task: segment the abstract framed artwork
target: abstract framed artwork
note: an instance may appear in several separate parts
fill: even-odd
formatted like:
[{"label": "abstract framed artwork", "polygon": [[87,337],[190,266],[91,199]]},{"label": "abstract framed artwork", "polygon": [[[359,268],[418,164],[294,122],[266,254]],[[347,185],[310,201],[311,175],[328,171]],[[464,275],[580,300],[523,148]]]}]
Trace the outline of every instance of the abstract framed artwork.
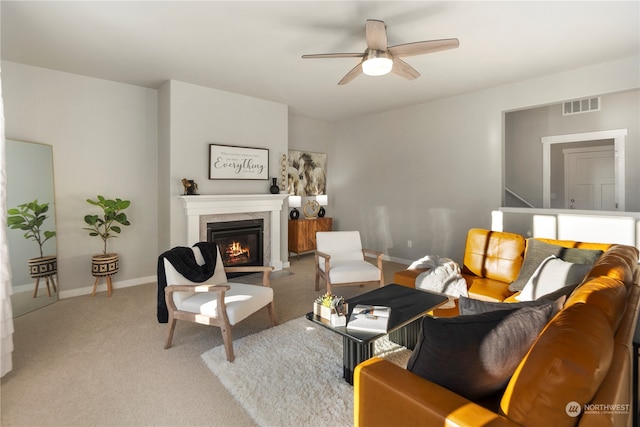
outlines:
[{"label": "abstract framed artwork", "polygon": [[288,194],[300,196],[315,196],[325,194],[326,188],[326,180],[327,154],[293,150],[289,150],[288,159],[287,190]]},{"label": "abstract framed artwork", "polygon": [[259,180],[267,180],[269,177],[269,150],[265,149],[215,144],[209,144],[209,179]]}]

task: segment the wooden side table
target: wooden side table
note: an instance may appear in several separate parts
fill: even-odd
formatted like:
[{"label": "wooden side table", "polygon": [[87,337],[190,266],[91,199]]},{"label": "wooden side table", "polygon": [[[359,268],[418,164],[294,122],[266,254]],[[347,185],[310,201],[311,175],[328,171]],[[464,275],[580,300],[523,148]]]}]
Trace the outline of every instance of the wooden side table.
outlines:
[{"label": "wooden side table", "polygon": [[296,253],[299,260],[300,253],[316,250],[316,232],[321,231],[332,231],[332,218],[323,217],[323,218],[289,220],[288,227],[288,251],[291,253]]}]

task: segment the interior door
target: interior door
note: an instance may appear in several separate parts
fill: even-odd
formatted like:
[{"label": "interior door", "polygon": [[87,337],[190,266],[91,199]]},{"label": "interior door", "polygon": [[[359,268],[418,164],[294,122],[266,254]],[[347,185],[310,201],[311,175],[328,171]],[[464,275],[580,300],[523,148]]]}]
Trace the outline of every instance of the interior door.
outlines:
[{"label": "interior door", "polygon": [[615,194],[615,171],[613,146],[594,147],[563,150],[565,161],[565,207],[569,209],[602,210],[618,210]]}]

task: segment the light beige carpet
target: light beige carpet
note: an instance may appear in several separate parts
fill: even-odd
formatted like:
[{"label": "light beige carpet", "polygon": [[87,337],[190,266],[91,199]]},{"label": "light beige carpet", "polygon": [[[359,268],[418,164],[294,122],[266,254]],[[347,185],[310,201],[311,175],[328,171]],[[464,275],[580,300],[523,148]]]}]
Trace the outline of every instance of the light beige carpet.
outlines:
[{"label": "light beige carpet", "polygon": [[[302,317],[238,340],[234,344],[236,358],[233,363],[227,362],[224,347],[219,346],[202,354],[203,360],[259,426],[267,427],[328,426],[344,426],[353,424],[353,388],[342,377],[342,337]],[[384,338],[375,341],[376,354],[404,367],[412,352]]]},{"label": "light beige carpet", "polygon": [[[172,348],[163,350],[168,325],[156,321],[156,283],[115,290],[110,299],[105,292],[66,299],[15,319],[13,370],[1,379],[1,426],[215,426],[232,427],[255,426],[256,422],[205,364],[199,355],[223,343],[219,329],[186,322],[178,322]],[[287,273],[274,274],[272,284],[278,318],[281,324],[300,317],[310,310],[314,299],[321,293],[314,290],[313,255],[302,255],[299,260],[293,257]],[[235,342],[269,328],[269,317],[266,308],[233,327],[232,334]],[[339,293],[347,298],[371,290],[372,286],[358,287],[339,287]],[[394,271],[406,266],[384,262],[386,283],[391,282]],[[88,284],[94,280],[88,275]]]}]

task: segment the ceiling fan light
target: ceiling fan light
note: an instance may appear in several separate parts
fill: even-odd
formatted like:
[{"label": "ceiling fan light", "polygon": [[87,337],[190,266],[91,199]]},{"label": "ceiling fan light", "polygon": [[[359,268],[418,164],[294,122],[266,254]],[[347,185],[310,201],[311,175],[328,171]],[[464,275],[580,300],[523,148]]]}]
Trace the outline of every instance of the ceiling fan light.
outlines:
[{"label": "ceiling fan light", "polygon": [[370,51],[367,55],[366,59],[362,63],[362,70],[364,74],[371,76],[379,76],[387,74],[392,70],[393,65],[393,61],[389,55],[385,52],[379,51]]}]

